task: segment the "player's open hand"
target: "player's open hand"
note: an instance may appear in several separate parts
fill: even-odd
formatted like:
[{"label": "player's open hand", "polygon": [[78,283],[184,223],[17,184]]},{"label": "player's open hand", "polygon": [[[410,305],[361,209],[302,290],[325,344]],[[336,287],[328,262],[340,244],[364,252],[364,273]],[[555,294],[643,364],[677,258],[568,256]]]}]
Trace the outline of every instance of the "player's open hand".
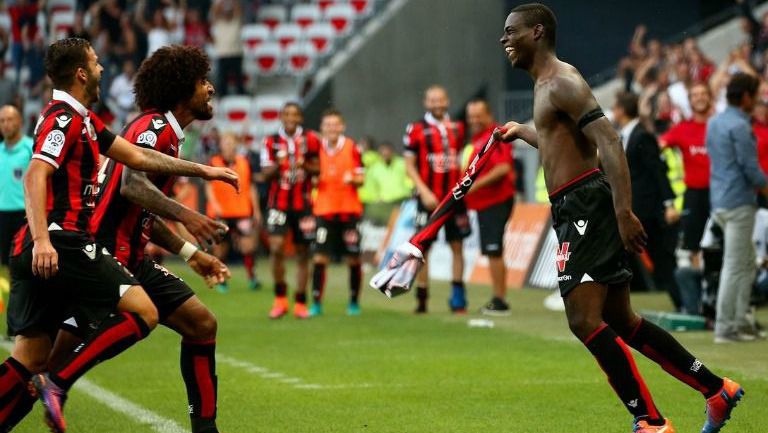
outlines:
[{"label": "player's open hand", "polygon": [[237,173],[233,170],[229,168],[225,167],[206,167],[206,172],[203,177],[204,179],[209,180],[218,180],[222,181],[231,185],[236,189],[238,193],[240,192],[239,181],[239,177]]},{"label": "player's open hand", "polygon": [[203,277],[209,288],[211,288],[217,284],[222,284],[232,276],[228,268],[218,258],[199,250],[193,254],[193,255],[187,263],[195,272]]},{"label": "player's open hand", "polygon": [[619,232],[625,247],[627,250],[638,254],[642,252],[646,245],[647,239],[647,235],[641,223],[634,213],[630,211],[617,213],[617,219]]},{"label": "player's open hand", "polygon": [[43,240],[35,241],[32,252],[32,271],[34,275],[47,279],[53,277],[58,271],[58,256],[57,252],[48,238]]},{"label": "player's open hand", "polygon": [[228,227],[224,224],[207,217],[197,212],[191,212],[189,216],[185,216],[182,222],[187,230],[195,237],[199,245],[206,246],[215,244],[221,242],[228,231]]},{"label": "player's open hand", "polygon": [[371,278],[370,285],[371,287],[378,290],[390,298],[403,294],[410,290],[411,286],[424,262],[422,251],[413,244],[406,242],[397,248],[384,268]]}]

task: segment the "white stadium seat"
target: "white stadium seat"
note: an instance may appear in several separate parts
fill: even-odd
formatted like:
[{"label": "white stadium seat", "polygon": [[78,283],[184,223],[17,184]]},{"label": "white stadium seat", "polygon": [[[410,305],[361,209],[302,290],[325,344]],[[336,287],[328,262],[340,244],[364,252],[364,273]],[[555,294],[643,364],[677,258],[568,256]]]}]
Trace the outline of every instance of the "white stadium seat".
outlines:
[{"label": "white stadium seat", "polygon": [[333,47],[334,40],[336,37],[336,32],[334,27],[330,23],[324,22],[319,22],[308,27],[306,31],[306,39],[314,45],[317,53],[321,55],[324,55],[330,52]]},{"label": "white stadium seat", "polygon": [[309,26],[320,21],[322,17],[322,12],[318,4],[306,3],[308,4],[296,4],[291,11],[291,20],[300,26],[305,29]]},{"label": "white stadium seat", "polygon": [[313,44],[309,42],[294,44],[287,50],[286,67],[287,71],[295,75],[307,75],[313,71],[316,63],[317,53]]},{"label": "white stadium seat", "polygon": [[281,110],[286,101],[285,96],[275,95],[261,95],[256,97],[252,100],[251,111],[251,117],[254,122],[268,124],[276,122],[279,123]]},{"label": "white stadium seat", "polygon": [[328,7],[334,4],[339,3],[339,0],[313,0],[313,3],[318,5],[320,9],[324,12]]},{"label": "white stadium seat", "polygon": [[221,98],[217,107],[220,119],[231,124],[246,124],[250,121],[249,116],[251,109],[252,101],[250,97],[241,95],[229,95]]},{"label": "white stadium seat", "polygon": [[283,51],[278,43],[274,42],[268,42],[261,45],[254,50],[253,56],[248,58],[248,62],[254,66],[259,75],[273,75],[279,73],[282,69]]},{"label": "white stadium seat", "polygon": [[353,8],[358,17],[364,17],[368,16],[373,12],[373,8],[374,0],[349,0],[349,3]]},{"label": "white stadium seat", "polygon": [[303,30],[297,23],[281,23],[275,28],[274,33],[275,40],[279,43],[281,48],[285,50],[300,40],[303,35]]},{"label": "white stadium seat", "polygon": [[50,14],[54,14],[60,12],[73,12],[76,10],[76,6],[77,0],[47,0],[47,9]]},{"label": "white stadium seat", "polygon": [[53,13],[50,18],[50,33],[51,41],[66,38],[74,26],[75,20],[75,12],[73,11],[61,11]]},{"label": "white stadium seat", "polygon": [[253,53],[257,47],[271,39],[272,35],[271,29],[267,26],[263,24],[251,24],[243,26],[241,33],[241,40],[245,53]]},{"label": "white stadium seat", "polygon": [[258,21],[266,25],[272,29],[274,29],[279,23],[286,22],[288,17],[287,8],[282,5],[262,5],[258,11]]},{"label": "white stadium seat", "polygon": [[324,13],[325,20],[331,23],[336,31],[337,35],[343,36],[348,34],[352,31],[353,23],[356,14],[354,9],[350,4],[340,3],[329,6]]}]

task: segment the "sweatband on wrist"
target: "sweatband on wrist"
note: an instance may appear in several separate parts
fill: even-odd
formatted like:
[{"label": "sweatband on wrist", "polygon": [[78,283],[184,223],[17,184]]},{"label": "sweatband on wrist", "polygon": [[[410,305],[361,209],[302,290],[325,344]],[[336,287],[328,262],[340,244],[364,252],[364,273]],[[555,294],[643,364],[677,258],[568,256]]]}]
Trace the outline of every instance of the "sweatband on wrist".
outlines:
[{"label": "sweatband on wrist", "polygon": [[189,242],[185,242],[178,255],[181,256],[187,263],[192,257],[198,250],[196,246]]}]

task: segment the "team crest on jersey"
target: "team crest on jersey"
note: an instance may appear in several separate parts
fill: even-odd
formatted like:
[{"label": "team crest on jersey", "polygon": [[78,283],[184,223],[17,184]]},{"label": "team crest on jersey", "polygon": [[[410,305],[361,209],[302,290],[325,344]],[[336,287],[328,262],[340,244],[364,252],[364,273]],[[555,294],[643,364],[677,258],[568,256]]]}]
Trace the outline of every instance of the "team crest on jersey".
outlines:
[{"label": "team crest on jersey", "polygon": [[158,137],[156,133],[152,131],[144,131],[137,137],[136,144],[144,144],[149,146],[153,148],[156,146]]},{"label": "team crest on jersey", "polygon": [[65,139],[65,135],[61,130],[54,129],[48,133],[44,141],[41,151],[56,157],[60,156],[62,150],[64,146]]},{"label": "team crest on jersey", "polygon": [[570,257],[571,253],[569,250],[569,242],[564,242],[557,248],[556,253],[556,262],[558,269],[561,273],[565,271],[566,264]]}]

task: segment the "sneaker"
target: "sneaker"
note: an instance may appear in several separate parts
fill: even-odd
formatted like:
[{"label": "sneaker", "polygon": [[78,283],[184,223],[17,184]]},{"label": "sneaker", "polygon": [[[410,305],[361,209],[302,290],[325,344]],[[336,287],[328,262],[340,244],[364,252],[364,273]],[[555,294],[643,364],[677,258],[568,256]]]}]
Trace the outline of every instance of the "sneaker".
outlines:
[{"label": "sneaker", "polygon": [[361,310],[359,304],[356,302],[351,302],[348,304],[347,311],[347,315],[350,316],[358,316],[361,314]]},{"label": "sneaker", "polygon": [[508,304],[504,300],[497,297],[493,297],[486,305],[481,308],[480,312],[485,315],[494,316],[506,316],[510,315],[510,309]]},{"label": "sneaker", "polygon": [[734,332],[734,333],[723,335],[716,335],[714,338],[714,343],[719,344],[733,343],[744,342],[748,342],[755,341],[756,337],[752,334],[741,332]]},{"label": "sneaker", "polygon": [[309,313],[310,317],[320,316],[323,314],[322,305],[322,304],[318,302],[314,302],[310,307],[309,309]]},{"label": "sneaker", "polygon": [[63,415],[63,405],[66,399],[67,392],[51,381],[48,373],[34,375],[31,380],[37,395],[44,406],[45,412],[45,420],[52,432],[57,433],[64,433],[66,429],[66,422]]},{"label": "sneaker", "polygon": [[296,302],[294,305],[293,314],[295,318],[300,319],[306,319],[310,317],[310,314],[308,309],[306,303],[300,302]]},{"label": "sneaker", "polygon": [[255,277],[250,279],[249,280],[249,289],[253,291],[258,291],[261,287],[261,282]]},{"label": "sneaker", "polygon": [[272,319],[276,319],[280,318],[286,314],[287,314],[289,310],[289,306],[287,298],[288,297],[282,296],[275,298],[272,308],[268,316]]},{"label": "sneaker", "polygon": [[715,433],[719,432],[731,415],[732,410],[736,407],[739,401],[744,394],[743,388],[737,383],[727,378],[723,378],[724,384],[720,391],[706,401],[706,411],[707,419],[702,429],[701,433]]},{"label": "sneaker", "polygon": [[216,284],[215,289],[220,293],[225,294],[229,292],[229,288],[227,283],[219,283],[221,284]]},{"label": "sneaker", "polygon": [[452,287],[452,295],[449,301],[449,307],[452,312],[456,314],[461,314],[466,313],[467,304],[464,287]]},{"label": "sneaker", "polygon": [[675,433],[675,430],[670,421],[666,418],[664,424],[660,426],[651,425],[644,419],[640,420],[636,419],[633,426],[633,433]]}]

